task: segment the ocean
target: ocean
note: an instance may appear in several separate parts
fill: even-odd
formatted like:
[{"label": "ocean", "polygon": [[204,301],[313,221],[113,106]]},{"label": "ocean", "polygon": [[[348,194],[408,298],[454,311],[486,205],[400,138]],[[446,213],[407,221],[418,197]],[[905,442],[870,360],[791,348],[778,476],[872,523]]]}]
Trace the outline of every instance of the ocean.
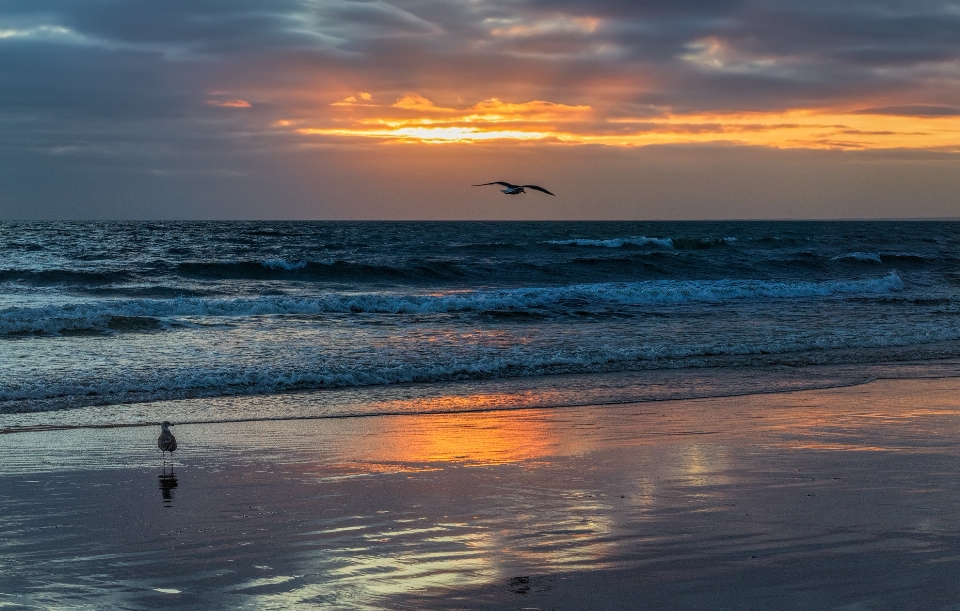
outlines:
[{"label": "ocean", "polygon": [[302,418],[567,406],[730,395],[854,384],[876,378],[960,375],[960,222],[5,222],[0,224],[0,430],[97,425]]}]

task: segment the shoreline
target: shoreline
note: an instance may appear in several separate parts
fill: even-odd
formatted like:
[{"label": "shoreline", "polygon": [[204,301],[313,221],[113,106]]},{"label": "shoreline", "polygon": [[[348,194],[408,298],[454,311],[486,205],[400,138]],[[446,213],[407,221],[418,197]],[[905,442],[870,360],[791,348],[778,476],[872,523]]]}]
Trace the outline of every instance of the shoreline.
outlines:
[{"label": "shoreline", "polygon": [[960,530],[955,519],[960,510],[960,378],[881,380],[847,388],[600,406],[426,415],[183,425],[173,429],[180,443],[173,467],[160,465],[154,431],[135,427],[47,431],[5,436],[0,463],[0,529],[9,534],[0,543],[0,605],[151,608],[517,609],[834,608],[951,608],[960,602]]},{"label": "shoreline", "polygon": [[[561,409],[670,401],[738,397],[851,387],[887,379],[903,380],[960,378],[960,359],[857,364],[748,367],[718,367],[646,370],[637,371],[555,375],[432,383],[414,383],[347,388],[302,390],[270,394],[233,395],[99,405],[74,408],[1,413],[0,435],[45,431],[155,426],[161,419],[188,425],[356,418],[387,416],[464,414],[534,409]],[[577,390],[564,392],[559,389],[571,382]],[[695,389],[699,383],[711,389],[711,393]]]}]

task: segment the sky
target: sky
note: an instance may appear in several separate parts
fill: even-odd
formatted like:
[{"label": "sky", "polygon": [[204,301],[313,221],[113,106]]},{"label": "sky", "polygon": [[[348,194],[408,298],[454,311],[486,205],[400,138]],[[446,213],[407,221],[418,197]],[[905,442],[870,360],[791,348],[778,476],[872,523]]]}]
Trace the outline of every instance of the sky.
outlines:
[{"label": "sky", "polygon": [[[667,219],[960,217],[960,0],[590,0],[0,0],[0,219]],[[470,185],[498,180],[542,185],[556,194],[502,195],[495,187]]]}]

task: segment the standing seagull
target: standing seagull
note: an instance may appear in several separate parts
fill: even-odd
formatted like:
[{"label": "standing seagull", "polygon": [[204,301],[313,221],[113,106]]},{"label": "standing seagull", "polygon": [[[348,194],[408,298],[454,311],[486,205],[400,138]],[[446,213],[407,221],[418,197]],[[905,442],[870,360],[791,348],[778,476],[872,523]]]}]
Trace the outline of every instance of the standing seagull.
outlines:
[{"label": "standing seagull", "polygon": [[501,190],[502,193],[510,195],[525,193],[525,188],[527,188],[543,192],[552,196],[555,194],[539,186],[533,185],[516,185],[502,181],[495,181],[497,182],[484,183],[477,185],[473,185],[471,186],[501,185],[507,188]]},{"label": "standing seagull", "polygon": [[157,445],[161,450],[165,459],[165,454],[168,450],[172,454],[177,448],[177,442],[175,436],[167,429],[172,425],[167,421],[163,421],[161,424],[161,433],[158,439]]}]

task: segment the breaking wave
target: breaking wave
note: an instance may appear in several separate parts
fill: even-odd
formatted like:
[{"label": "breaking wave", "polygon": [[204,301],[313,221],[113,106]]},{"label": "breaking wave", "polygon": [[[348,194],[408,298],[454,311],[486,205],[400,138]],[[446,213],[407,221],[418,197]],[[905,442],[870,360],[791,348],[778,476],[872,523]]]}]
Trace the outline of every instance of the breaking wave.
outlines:
[{"label": "breaking wave", "polygon": [[818,282],[785,282],[750,280],[687,281],[660,280],[631,283],[611,283],[421,294],[369,293],[357,294],[334,293],[313,297],[264,296],[252,298],[217,299],[196,297],[180,297],[173,299],[144,299],[110,300],[32,307],[16,307],[0,310],[0,335],[25,334],[54,334],[71,331],[114,331],[130,328],[130,324],[116,321],[137,321],[133,329],[149,328],[146,320],[157,320],[156,326],[191,317],[240,317],[282,315],[310,315],[356,313],[425,315],[442,313],[525,312],[567,313],[571,309],[618,306],[655,306],[700,303],[719,303],[737,300],[814,298],[818,297],[887,295],[903,290],[905,284],[895,272],[880,278]]},{"label": "breaking wave", "polygon": [[280,269],[288,271],[292,271],[305,268],[307,265],[307,261],[301,261],[290,263],[282,259],[270,259],[262,262],[261,265],[270,269]]},{"label": "breaking wave", "polygon": [[881,255],[877,253],[858,252],[849,253],[835,256],[831,258],[832,261],[845,260],[853,260],[861,262],[882,263]]},{"label": "breaking wave", "polygon": [[637,246],[655,245],[665,248],[674,248],[673,240],[669,238],[651,238],[650,237],[633,237],[606,239],[581,239],[555,240],[547,241],[548,244],[571,246],[588,246],[612,248],[619,248],[630,245]]},{"label": "breaking wave", "polygon": [[379,265],[370,263],[359,263],[340,260],[307,261],[303,260],[293,262],[278,258],[259,261],[194,262],[179,263],[174,270],[178,276],[203,280],[218,279],[274,279],[328,281],[394,281],[439,280],[461,277],[464,272],[454,264],[442,261],[424,261],[405,266]]}]

